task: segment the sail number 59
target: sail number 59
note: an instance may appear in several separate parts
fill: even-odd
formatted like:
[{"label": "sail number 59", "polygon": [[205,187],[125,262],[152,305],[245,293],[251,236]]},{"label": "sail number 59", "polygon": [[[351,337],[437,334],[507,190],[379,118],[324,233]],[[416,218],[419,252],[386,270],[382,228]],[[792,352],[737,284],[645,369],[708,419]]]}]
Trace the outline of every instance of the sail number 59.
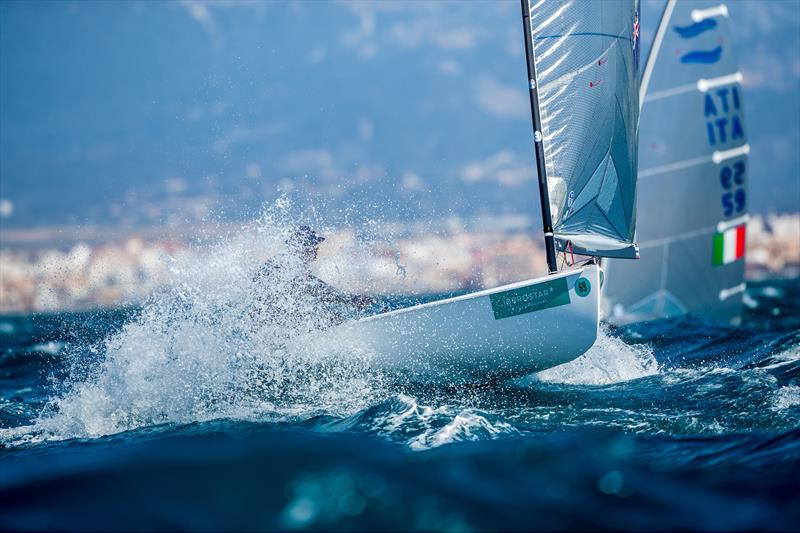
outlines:
[{"label": "sail number 59", "polygon": [[723,166],[720,171],[720,183],[724,191],[721,197],[721,202],[724,216],[726,217],[743,212],[746,208],[746,193],[744,188],[745,172],[745,161],[738,161],[729,166]]}]

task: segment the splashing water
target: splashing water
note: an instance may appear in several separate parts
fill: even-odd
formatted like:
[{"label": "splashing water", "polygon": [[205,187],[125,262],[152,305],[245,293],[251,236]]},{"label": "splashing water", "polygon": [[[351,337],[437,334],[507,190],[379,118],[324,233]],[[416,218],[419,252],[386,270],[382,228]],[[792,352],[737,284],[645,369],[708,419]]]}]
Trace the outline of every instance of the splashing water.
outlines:
[{"label": "splashing water", "polygon": [[[366,371],[369,355],[356,351],[343,339],[342,350],[328,344],[323,351],[303,343],[303,337],[340,319],[337,312],[294,284],[304,265],[284,241],[294,225],[287,223],[285,211],[267,211],[257,222],[197,255],[172,259],[171,270],[174,280],[170,288],[153,296],[137,318],[101,344],[98,350],[103,357],[95,368],[84,369],[85,378],[67,384],[66,391],[50,402],[34,428],[44,438],[94,437],[162,423],[186,423],[221,418],[268,420],[272,417],[290,418],[301,413],[305,418],[316,413],[347,415],[366,405],[381,391],[381,376]],[[253,276],[268,257],[279,262],[277,272],[265,284]]]},{"label": "splashing water", "polygon": [[573,361],[535,374],[534,378],[542,382],[581,385],[605,385],[627,381],[657,374],[658,370],[658,364],[650,348],[645,345],[629,345],[619,338],[610,335],[607,326],[602,325],[594,345],[584,354]]}]

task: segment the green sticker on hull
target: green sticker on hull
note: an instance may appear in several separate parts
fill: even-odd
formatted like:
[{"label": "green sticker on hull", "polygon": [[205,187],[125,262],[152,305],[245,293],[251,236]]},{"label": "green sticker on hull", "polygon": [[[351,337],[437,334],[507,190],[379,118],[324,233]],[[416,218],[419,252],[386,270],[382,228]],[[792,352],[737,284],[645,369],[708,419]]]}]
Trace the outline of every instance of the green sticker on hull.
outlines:
[{"label": "green sticker on hull", "polygon": [[586,278],[580,277],[575,283],[575,292],[578,296],[583,297],[588,296],[591,291],[591,285],[590,281]]},{"label": "green sticker on hull", "polygon": [[570,303],[569,292],[566,277],[556,279],[490,295],[492,309],[496,320],[568,304]]}]

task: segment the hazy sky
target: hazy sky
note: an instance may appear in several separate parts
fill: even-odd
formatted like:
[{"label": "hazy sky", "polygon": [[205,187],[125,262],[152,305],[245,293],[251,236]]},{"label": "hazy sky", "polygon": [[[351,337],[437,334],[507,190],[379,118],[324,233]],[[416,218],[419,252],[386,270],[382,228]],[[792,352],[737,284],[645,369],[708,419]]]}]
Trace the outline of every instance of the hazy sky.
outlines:
[{"label": "hazy sky", "polygon": [[[358,214],[391,219],[486,213],[538,214],[518,2],[193,2],[20,2],[0,1],[0,222],[6,227],[98,223],[131,225],[201,217],[210,211],[232,217],[245,216],[282,192],[309,197],[332,206],[357,206]],[[800,92],[800,2],[758,0],[729,2],[737,49],[745,76],[748,133],[751,146],[751,206],[755,211],[798,210],[800,202]],[[662,6],[659,0],[642,6],[643,39],[650,37]]]}]

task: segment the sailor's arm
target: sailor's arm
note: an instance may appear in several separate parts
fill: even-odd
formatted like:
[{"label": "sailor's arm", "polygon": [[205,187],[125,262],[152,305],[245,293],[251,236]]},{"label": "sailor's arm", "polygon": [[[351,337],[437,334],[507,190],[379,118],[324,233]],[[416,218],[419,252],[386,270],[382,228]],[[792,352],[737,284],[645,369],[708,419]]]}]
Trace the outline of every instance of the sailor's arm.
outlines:
[{"label": "sailor's arm", "polygon": [[352,295],[338,289],[328,284],[313,275],[310,281],[312,282],[315,295],[326,303],[330,303],[354,306],[360,308],[366,308],[378,303],[375,299],[364,295]]}]

